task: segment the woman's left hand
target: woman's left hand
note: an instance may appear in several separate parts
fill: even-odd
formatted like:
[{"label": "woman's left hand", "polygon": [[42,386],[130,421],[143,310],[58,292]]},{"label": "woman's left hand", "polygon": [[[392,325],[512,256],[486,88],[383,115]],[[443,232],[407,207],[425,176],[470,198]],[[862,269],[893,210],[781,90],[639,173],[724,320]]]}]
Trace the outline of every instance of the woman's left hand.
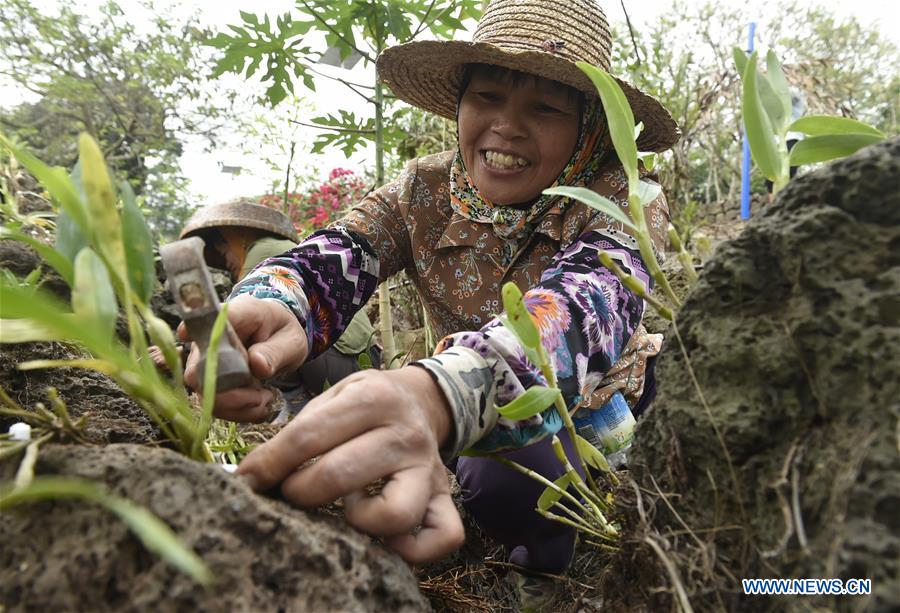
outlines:
[{"label": "woman's left hand", "polygon": [[[449,407],[442,391],[424,369],[411,366],[391,371],[365,370],[345,378],[314,399],[274,438],[248,455],[238,469],[255,491],[265,491],[279,485],[283,496],[296,506],[313,507],[344,497],[346,519],[350,524],[371,535],[386,537],[386,543],[411,563],[423,563],[442,557],[459,547],[464,539],[463,525],[450,495],[449,483],[438,450],[449,435],[451,426]],[[388,479],[382,491],[373,497],[366,494],[365,487],[381,478]],[[419,525],[421,530],[414,535],[410,533]]]}]

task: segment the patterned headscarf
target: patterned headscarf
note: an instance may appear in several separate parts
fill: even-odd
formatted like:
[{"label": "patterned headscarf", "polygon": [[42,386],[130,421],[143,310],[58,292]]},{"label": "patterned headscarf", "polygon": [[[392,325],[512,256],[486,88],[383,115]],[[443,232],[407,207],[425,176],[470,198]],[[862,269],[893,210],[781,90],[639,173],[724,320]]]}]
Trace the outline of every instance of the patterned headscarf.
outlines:
[{"label": "patterned headscarf", "polygon": [[[461,151],[458,147],[450,172],[450,202],[454,211],[473,221],[492,224],[496,234],[505,239],[517,241],[528,236],[537,221],[552,207],[565,197],[541,195],[528,209],[521,209],[510,206],[494,205],[482,194],[465,168]],[[599,101],[595,99],[587,99],[582,115],[580,131],[573,156],[550,187],[563,185],[585,187],[593,183],[611,147],[606,119]]]}]

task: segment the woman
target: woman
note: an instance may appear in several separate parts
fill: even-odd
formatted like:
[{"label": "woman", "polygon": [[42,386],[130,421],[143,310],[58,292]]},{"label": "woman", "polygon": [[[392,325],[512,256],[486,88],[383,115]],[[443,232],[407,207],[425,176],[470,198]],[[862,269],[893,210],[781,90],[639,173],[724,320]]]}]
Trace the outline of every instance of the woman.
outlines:
[{"label": "woman", "polygon": [[[435,559],[458,547],[465,535],[451,498],[443,464],[468,447],[493,451],[525,447],[523,460],[552,473],[546,440],[562,426],[554,408],[521,423],[498,418],[496,408],[544,380],[492,315],[501,310],[499,291],[505,281],[517,282],[539,323],[568,404],[595,409],[622,393],[633,405],[640,396],[645,358],[659,349],[640,325],[644,305],[598,262],[598,251],[604,248],[627,270],[650,283],[633,238],[616,222],[579,203],[542,195],[544,189],[556,184],[587,186],[625,206],[626,182],[609,143],[607,127],[592,84],[573,63],[579,59],[608,69],[610,40],[605,16],[593,0],[496,0],[487,8],[472,42],[417,42],[389,49],[377,61],[380,76],[400,99],[458,121],[459,150],[412,161],[398,178],[365,199],[337,225],[312,235],[289,252],[263,263],[238,285],[228,314],[248,348],[253,372],[263,380],[327,349],[383,279],[405,268],[422,296],[434,326],[444,337],[435,356],[398,370],[357,372],[315,399],[279,435],[247,457],[239,470],[259,492],[280,485],[282,496],[300,506],[313,506],[344,496],[347,521],[365,532],[386,537],[386,542],[412,563]],[[464,457],[456,468],[478,521],[513,550],[513,560],[535,569],[558,571],[569,562],[575,535],[565,527],[547,526],[533,512],[536,488],[486,468],[485,461]],[[638,149],[662,151],[678,140],[677,126],[658,102],[623,83],[637,120],[644,123]],[[268,394],[262,387],[230,391],[216,398],[217,415],[240,420],[265,419]],[[646,209],[657,250],[662,248],[668,213],[662,196]],[[382,494],[369,498],[362,489],[379,477],[389,477]]]}]

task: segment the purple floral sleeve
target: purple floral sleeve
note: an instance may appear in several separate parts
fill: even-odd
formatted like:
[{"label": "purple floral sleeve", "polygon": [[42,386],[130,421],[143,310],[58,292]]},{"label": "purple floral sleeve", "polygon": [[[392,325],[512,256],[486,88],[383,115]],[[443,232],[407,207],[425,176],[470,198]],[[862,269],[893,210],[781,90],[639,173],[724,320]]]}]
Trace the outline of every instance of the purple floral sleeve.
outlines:
[{"label": "purple floral sleeve", "polygon": [[[570,408],[588,399],[617,359],[641,320],[644,304],[599,262],[599,252],[605,250],[626,272],[638,277],[649,289],[651,282],[632,237],[609,229],[588,232],[562,252],[558,253],[538,284],[524,294],[526,306],[537,321],[545,347],[555,367],[559,386]],[[505,405],[534,384],[546,384],[537,366],[529,362],[510,332],[495,319],[478,331],[457,333],[443,339],[435,356],[417,363],[430,371],[447,396],[454,413],[456,437],[452,447],[442,451],[447,458],[469,447],[485,452],[520,447],[555,433],[562,427],[562,420],[553,407],[527,420],[511,421],[499,416],[495,407]]]},{"label": "purple floral sleeve", "polygon": [[292,249],[280,256],[263,261],[235,286],[230,298],[245,294],[264,299],[276,299],[287,305],[305,328],[310,348],[309,360],[322,353],[338,339],[358,310],[366,303],[378,285],[379,261],[364,237],[337,226],[316,232]]}]

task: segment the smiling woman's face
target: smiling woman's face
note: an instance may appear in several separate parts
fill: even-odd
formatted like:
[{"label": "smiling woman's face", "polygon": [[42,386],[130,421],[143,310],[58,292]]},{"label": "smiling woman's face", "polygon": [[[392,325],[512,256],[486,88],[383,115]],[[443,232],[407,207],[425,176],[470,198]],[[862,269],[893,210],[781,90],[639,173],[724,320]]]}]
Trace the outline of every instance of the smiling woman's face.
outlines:
[{"label": "smiling woman's face", "polygon": [[535,200],[559,175],[573,154],[579,132],[580,98],[569,88],[557,82],[529,75],[516,79],[511,71],[495,71],[476,66],[459,104],[458,123],[460,148],[466,168],[481,193],[495,205],[527,204]]}]

